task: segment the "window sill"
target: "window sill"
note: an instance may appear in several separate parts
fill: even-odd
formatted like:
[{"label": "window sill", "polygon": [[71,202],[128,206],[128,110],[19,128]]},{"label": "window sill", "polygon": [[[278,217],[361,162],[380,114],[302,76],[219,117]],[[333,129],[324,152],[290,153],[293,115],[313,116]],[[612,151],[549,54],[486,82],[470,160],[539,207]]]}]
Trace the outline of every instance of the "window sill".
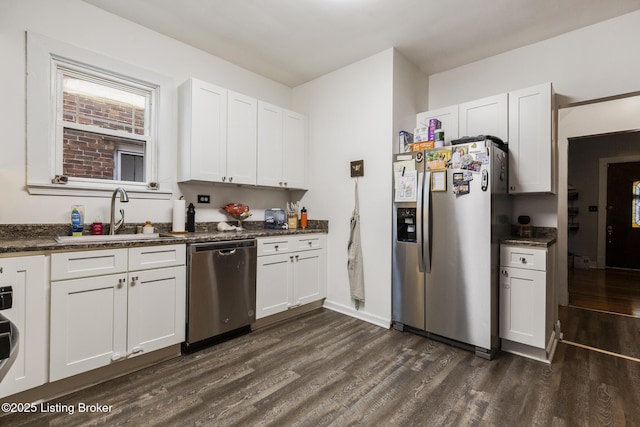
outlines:
[{"label": "window sill", "polygon": [[171,199],[172,193],[171,191],[152,190],[148,189],[144,186],[128,185],[124,184],[112,183],[101,185],[95,185],[89,186],[70,183],[68,184],[55,184],[46,183],[42,184],[29,184],[28,187],[29,194],[34,195],[65,196],[90,197],[111,197],[114,190],[118,187],[123,187],[131,199],[148,199],[167,200]]}]

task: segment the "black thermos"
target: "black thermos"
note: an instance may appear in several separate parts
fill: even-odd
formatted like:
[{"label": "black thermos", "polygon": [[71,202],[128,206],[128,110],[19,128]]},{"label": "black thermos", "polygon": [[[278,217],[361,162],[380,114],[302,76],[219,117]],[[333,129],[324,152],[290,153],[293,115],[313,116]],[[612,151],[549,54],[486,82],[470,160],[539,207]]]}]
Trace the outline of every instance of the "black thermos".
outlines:
[{"label": "black thermos", "polygon": [[186,231],[189,232],[195,232],[195,208],[193,204],[194,203],[190,203],[187,208],[187,212]]}]

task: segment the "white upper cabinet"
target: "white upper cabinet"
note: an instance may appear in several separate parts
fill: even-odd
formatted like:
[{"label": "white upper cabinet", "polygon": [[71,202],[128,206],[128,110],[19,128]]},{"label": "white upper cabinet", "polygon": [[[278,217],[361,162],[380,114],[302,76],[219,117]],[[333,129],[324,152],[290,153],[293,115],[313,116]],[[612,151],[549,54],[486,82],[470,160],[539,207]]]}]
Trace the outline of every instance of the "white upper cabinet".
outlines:
[{"label": "white upper cabinet", "polygon": [[230,183],[256,185],[257,147],[257,99],[234,92],[228,91],[228,105],[227,148],[226,181]]},{"label": "white upper cabinet", "polygon": [[179,107],[178,182],[193,180],[215,182],[222,182],[222,178],[226,176],[227,140],[227,90],[223,88],[195,79],[190,79],[179,87]]},{"label": "white upper cabinet", "polygon": [[552,123],[553,105],[553,91],[551,83],[546,83],[537,86],[515,91],[509,93],[509,190],[510,194],[539,193],[555,193],[555,185],[553,177],[554,151],[554,140]]},{"label": "white upper cabinet", "polygon": [[257,151],[258,155],[257,170],[257,184],[261,185],[279,187],[283,186],[282,172],[283,162],[282,146],[283,128],[283,108],[262,101],[258,101],[258,136]]},{"label": "white upper cabinet", "polygon": [[306,122],[305,117],[301,114],[286,110],[283,110],[283,179],[287,187],[302,189],[306,188],[306,172],[307,168],[306,161]]},{"label": "white upper cabinet", "polygon": [[465,136],[488,135],[495,136],[506,142],[508,141],[508,128],[507,109],[508,98],[507,93],[485,98],[464,103],[458,105],[459,123],[459,128],[458,133],[461,137]]},{"label": "white upper cabinet", "polygon": [[190,79],[179,87],[179,107],[178,182],[196,181],[250,185],[297,189],[306,189],[306,118],[302,115],[239,93],[195,79]]},{"label": "white upper cabinet", "polygon": [[416,127],[427,127],[430,119],[436,119],[441,122],[441,129],[444,129],[445,144],[450,144],[451,140],[459,138],[458,129],[458,105],[450,106],[417,114]]},{"label": "white upper cabinet", "polygon": [[306,120],[302,115],[262,101],[258,101],[257,185],[283,188],[306,189]]}]

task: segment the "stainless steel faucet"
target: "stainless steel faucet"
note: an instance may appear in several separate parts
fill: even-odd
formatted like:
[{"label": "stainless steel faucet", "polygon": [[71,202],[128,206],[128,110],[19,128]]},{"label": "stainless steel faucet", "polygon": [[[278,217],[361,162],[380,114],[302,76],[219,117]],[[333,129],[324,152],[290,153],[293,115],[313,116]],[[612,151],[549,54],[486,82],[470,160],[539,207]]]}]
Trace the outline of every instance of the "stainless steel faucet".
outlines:
[{"label": "stainless steel faucet", "polygon": [[117,187],[114,191],[111,198],[110,217],[110,225],[109,234],[112,235],[116,234],[119,229],[124,225],[124,209],[120,209],[121,217],[116,224],[115,217],[115,200],[118,193],[120,193],[120,201],[124,203],[130,201],[126,192],[123,187]]}]

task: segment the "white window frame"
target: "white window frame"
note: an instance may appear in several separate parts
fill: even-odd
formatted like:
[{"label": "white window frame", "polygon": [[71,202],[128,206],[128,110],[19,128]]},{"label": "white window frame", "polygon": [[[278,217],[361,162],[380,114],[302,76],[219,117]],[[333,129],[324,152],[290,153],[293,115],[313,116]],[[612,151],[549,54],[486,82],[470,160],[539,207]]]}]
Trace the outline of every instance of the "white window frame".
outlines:
[{"label": "white window frame", "polygon": [[[132,197],[167,199],[171,198],[171,188],[158,188],[159,147],[161,143],[170,144],[167,129],[162,123],[171,121],[171,97],[167,95],[173,88],[173,82],[166,77],[108,57],[36,34],[27,32],[27,186],[30,194],[69,195],[108,197],[116,187],[124,187]],[[58,66],[92,72],[98,77],[107,77],[115,82],[123,82],[151,90],[151,113],[146,119],[151,137],[145,147],[145,182],[139,183],[125,181],[69,177],[58,179],[62,174],[62,128],[59,119],[57,96],[62,94],[58,84]],[[117,136],[132,139],[137,139],[135,134],[122,133]],[[72,123],[65,122],[64,127],[74,127]]]}]

